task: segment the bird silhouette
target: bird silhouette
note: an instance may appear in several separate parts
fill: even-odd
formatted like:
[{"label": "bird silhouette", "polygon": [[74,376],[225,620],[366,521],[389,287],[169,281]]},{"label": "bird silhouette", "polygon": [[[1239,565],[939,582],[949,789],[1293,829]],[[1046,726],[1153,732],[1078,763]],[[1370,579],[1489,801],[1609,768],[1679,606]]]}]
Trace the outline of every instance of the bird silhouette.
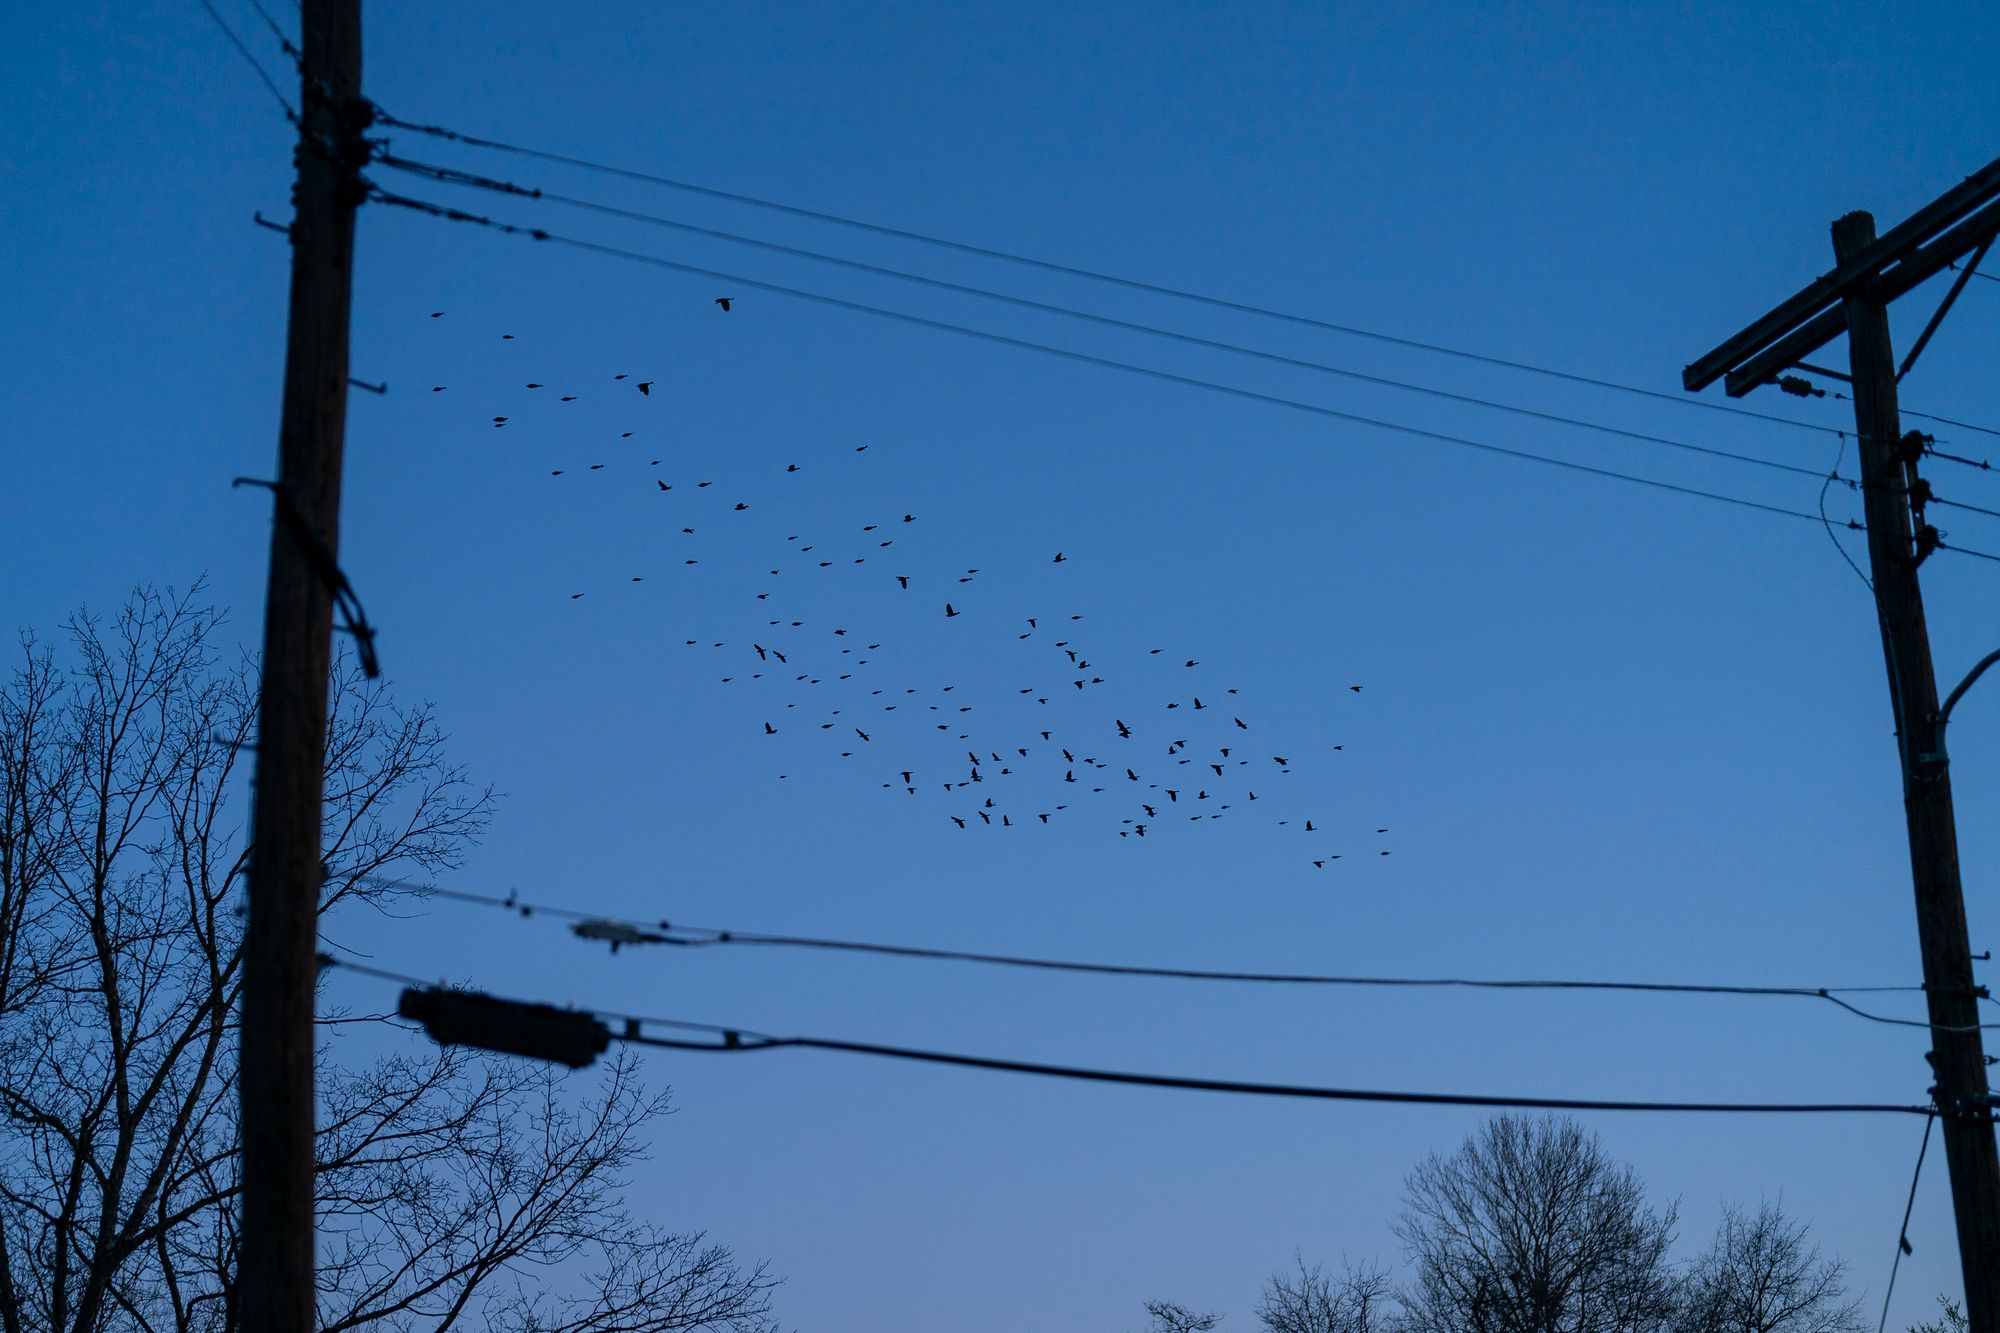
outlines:
[{"label": "bird silhouette", "polygon": [[714,299],[713,303],[719,306],[725,313],[731,310],[734,298],[730,297],[719,297]]},{"label": "bird silhouette", "polygon": [[962,613],[957,612],[951,603],[947,602],[945,613],[947,618],[955,617]]},{"label": "bird silhouette", "polygon": [[766,735],[772,735],[777,734],[777,730],[769,721],[764,722],[764,731]]}]

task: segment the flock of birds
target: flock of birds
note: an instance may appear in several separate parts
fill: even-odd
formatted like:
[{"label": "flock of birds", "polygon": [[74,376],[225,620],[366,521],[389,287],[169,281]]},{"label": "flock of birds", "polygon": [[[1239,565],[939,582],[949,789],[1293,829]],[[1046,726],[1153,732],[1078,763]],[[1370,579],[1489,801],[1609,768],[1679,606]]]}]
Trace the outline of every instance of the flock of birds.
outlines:
[{"label": "flock of birds", "polygon": [[[684,647],[724,653],[720,685],[753,691],[757,702],[745,710],[753,735],[777,748],[802,733],[845,762],[859,761],[887,793],[935,805],[938,818],[967,833],[1043,827],[1070,820],[1090,820],[1126,839],[1155,838],[1223,820],[1250,821],[1301,839],[1305,858],[1318,871],[1355,856],[1388,857],[1387,827],[1332,829],[1322,815],[1301,812],[1291,797],[1295,760],[1333,762],[1342,743],[1273,743],[1253,719],[1236,686],[1215,680],[1198,658],[1151,646],[1143,663],[1118,664],[1089,645],[1082,612],[1021,616],[992,641],[961,643],[988,674],[1013,670],[1019,683],[909,684],[896,679],[884,634],[820,622],[812,596],[795,597],[800,581],[786,573],[845,571],[912,599],[947,632],[968,639],[967,623],[992,629],[1001,612],[982,605],[977,585],[986,571],[976,566],[938,570],[896,547],[919,517],[898,507],[830,535],[789,532],[757,566],[759,628],[748,638],[687,638]],[[616,464],[618,475],[639,468],[669,527],[690,538],[768,507],[758,491],[728,495],[659,457]],[[600,384],[638,407],[656,403],[653,381],[618,372]],[[806,486],[825,462],[769,464],[772,484]],[[583,388],[524,378],[520,392],[568,404],[583,399]],[[1073,561],[1059,549],[1033,562],[1059,578]],[[607,469],[602,461],[544,470],[550,480]],[[868,443],[842,447],[848,465],[867,466]],[[492,429],[509,429],[518,410],[490,415]],[[782,756],[772,766],[780,781],[792,775]],[[727,315],[736,299],[718,296],[713,303]],[[593,588],[566,594],[582,602]]]}]

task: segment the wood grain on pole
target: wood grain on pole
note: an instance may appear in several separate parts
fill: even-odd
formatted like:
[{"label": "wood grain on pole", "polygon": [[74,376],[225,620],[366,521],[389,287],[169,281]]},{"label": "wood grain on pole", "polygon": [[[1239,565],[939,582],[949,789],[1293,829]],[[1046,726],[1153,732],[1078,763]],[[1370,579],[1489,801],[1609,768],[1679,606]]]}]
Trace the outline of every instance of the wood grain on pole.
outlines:
[{"label": "wood grain on pole", "polygon": [[[241,1019],[242,1223],[235,1326],[261,1333],[310,1333],[315,1326],[314,1147],[314,1013],[324,754],[332,625],[331,597],[287,524],[273,523],[266,605]],[[307,531],[336,555],[349,358],[348,345],[361,109],[359,0],[303,0],[301,102],[289,316],[275,504],[293,503]]]},{"label": "wood grain on pole", "polygon": [[[1937,693],[1921,593],[1908,487],[1916,465],[1899,457],[1900,425],[1895,368],[1886,305],[1879,289],[1864,283],[1844,300],[1870,564],[1895,715],[1922,961],[1932,1033],[1932,1061],[1958,1235],[1970,1333],[2000,1333],[2000,1164],[1988,1102],[1988,1085],[1961,883],[1948,767],[1940,756]],[[1832,227],[1836,260],[1843,264],[1876,242],[1873,216],[1860,211],[1839,219]]]}]

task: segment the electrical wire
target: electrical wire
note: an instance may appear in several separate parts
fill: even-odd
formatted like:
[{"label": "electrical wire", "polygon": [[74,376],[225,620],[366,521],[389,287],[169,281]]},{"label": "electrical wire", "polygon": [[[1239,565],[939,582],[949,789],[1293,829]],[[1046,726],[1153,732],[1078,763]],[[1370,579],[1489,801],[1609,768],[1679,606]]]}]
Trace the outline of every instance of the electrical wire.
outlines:
[{"label": "electrical wire", "polygon": [[[1784,516],[1824,522],[1824,516],[1811,513],[1445,433],[1123,361],[786,285],[695,265],[517,224],[390,192],[370,184],[371,200],[446,220],[467,223],[513,235],[785,295],[820,304],[1197,388],[1478,451],[1534,462]],[[1939,542],[1937,548],[2000,563],[2000,555]],[[1849,519],[1849,530],[1866,531],[1863,524]]]},{"label": "electrical wire", "polygon": [[263,4],[261,0],[247,0],[262,19],[287,56],[296,61],[301,59],[301,53]]},{"label": "electrical wire", "polygon": [[1533,462],[1811,522],[1820,520],[1812,513],[1436,431],[1047,344],[652,255],[515,224],[371,187],[370,198],[380,203],[448,220],[692,275],[706,277],[842,309],[1200,389],[1481,452]]},{"label": "electrical wire", "polygon": [[981,257],[1352,337],[1715,412],[1741,416],[1808,431],[1831,434],[1833,428],[1725,403],[1718,403],[1414,339],[1024,255],[707,186],[402,119],[377,106],[375,123],[473,147],[510,153],[688,193]]},{"label": "electrical wire", "polygon": [[255,73],[259,80],[284,111],[288,122],[298,124],[298,115],[270,75],[239,37],[231,26],[209,0],[196,0],[202,9],[206,12],[234,48]]},{"label": "electrical wire", "polygon": [[[731,1054],[782,1049],[810,1049],[1077,1081],[1294,1099],[1507,1109],[1736,1114],[1933,1114],[1929,1106],[1888,1103],[1802,1103],[1676,1102],[1373,1090],[1162,1075],[1005,1059],[885,1044],[806,1036],[775,1036],[741,1028],[591,1011],[578,1011],[625,1020],[623,1028],[609,1030],[610,1039],[657,1048]],[[428,990],[434,983],[321,955],[321,964]],[[648,1036],[642,1030],[647,1024],[712,1034],[718,1041]]]},{"label": "electrical wire", "polygon": [[1971,467],[1983,471],[1992,471],[1995,467],[1990,461],[1968,457],[1936,449],[1933,445],[1926,445],[1924,452],[1926,456],[1933,457]]},{"label": "electrical wire", "polygon": [[[1907,417],[1913,417],[1991,436],[2000,437],[2000,430],[1956,419],[1899,406],[1899,415]],[[1839,400],[1851,402],[1851,396],[1834,390],[1830,395]]]},{"label": "electrical wire", "polygon": [[1924,1132],[1914,1170],[1895,1254],[1885,1293],[1882,1315],[1878,1323],[1878,1333],[1884,1333],[1886,1321],[1901,1258],[1906,1253],[1912,1252],[1907,1235],[1909,1223],[1931,1133],[1935,1120],[1935,1114],[1927,1116]]},{"label": "electrical wire", "polygon": [[1991,517],[2000,518],[2000,511],[1964,502],[1952,500],[1944,497],[1932,496],[1928,503],[1960,509]]},{"label": "electrical wire", "polygon": [[[1818,499],[1819,514],[1829,539],[1843,560],[1872,594],[1874,590],[1873,582],[1840,542],[1826,511],[1826,496],[1832,484],[1842,479],[1838,470],[1844,456],[1845,434],[1842,433],[1834,464],[1821,487]],[[1849,482],[1850,487],[1856,483]]]},{"label": "electrical wire", "polygon": [[1817,470],[1732,451],[1360,371],[1336,365],[1132,321],[785,244],[445,167],[379,152],[372,159],[376,164],[437,182],[547,202],[887,278],[1112,328],[1396,390],[1803,476],[1819,478]]},{"label": "electrical wire", "polygon": [[1947,425],[1960,429],[1969,430],[1989,436],[2000,437],[2000,430],[1956,419],[1903,407],[1899,409],[1901,415],[1914,417]]},{"label": "electrical wire", "polygon": [[[1875,1014],[1838,997],[1843,994],[1925,993],[1923,985],[1801,987],[1622,981],[1543,979],[1420,978],[1187,968],[1105,963],[723,929],[635,919],[524,901],[512,893],[504,897],[371,876],[363,878],[378,887],[400,888],[463,903],[500,908],[528,918],[539,914],[570,921],[578,937],[614,946],[654,944],[697,948],[726,945],[768,946],[939,961],[949,961],[1078,974],[1217,982],[1362,988],[1540,990],[1824,999],[1857,1017],[1882,1024],[1932,1029],[1928,1022]],[[1977,1030],[1970,1026],[1946,1026],[1934,1030],[1953,1032]]]}]

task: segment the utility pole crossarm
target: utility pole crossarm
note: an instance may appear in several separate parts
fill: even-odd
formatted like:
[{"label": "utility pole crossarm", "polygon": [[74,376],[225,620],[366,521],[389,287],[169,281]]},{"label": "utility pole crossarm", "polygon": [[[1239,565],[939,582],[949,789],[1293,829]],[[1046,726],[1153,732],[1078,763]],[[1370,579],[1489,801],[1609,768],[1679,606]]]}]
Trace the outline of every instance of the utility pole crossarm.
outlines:
[{"label": "utility pole crossarm", "polygon": [[[1683,373],[1684,388],[1695,393],[1734,371],[1729,396],[1741,396],[1846,330],[1841,304],[1860,285],[1881,279],[1895,290],[1884,290],[1882,300],[1893,300],[2000,232],[2000,209],[1986,207],[2000,199],[2000,159],[1996,159],[1877,239],[1687,366]],[[1767,364],[1781,338],[1789,350],[1777,364]],[[1760,375],[1752,382],[1748,373],[1755,358]],[[1815,337],[1808,347],[1794,345]]]}]

